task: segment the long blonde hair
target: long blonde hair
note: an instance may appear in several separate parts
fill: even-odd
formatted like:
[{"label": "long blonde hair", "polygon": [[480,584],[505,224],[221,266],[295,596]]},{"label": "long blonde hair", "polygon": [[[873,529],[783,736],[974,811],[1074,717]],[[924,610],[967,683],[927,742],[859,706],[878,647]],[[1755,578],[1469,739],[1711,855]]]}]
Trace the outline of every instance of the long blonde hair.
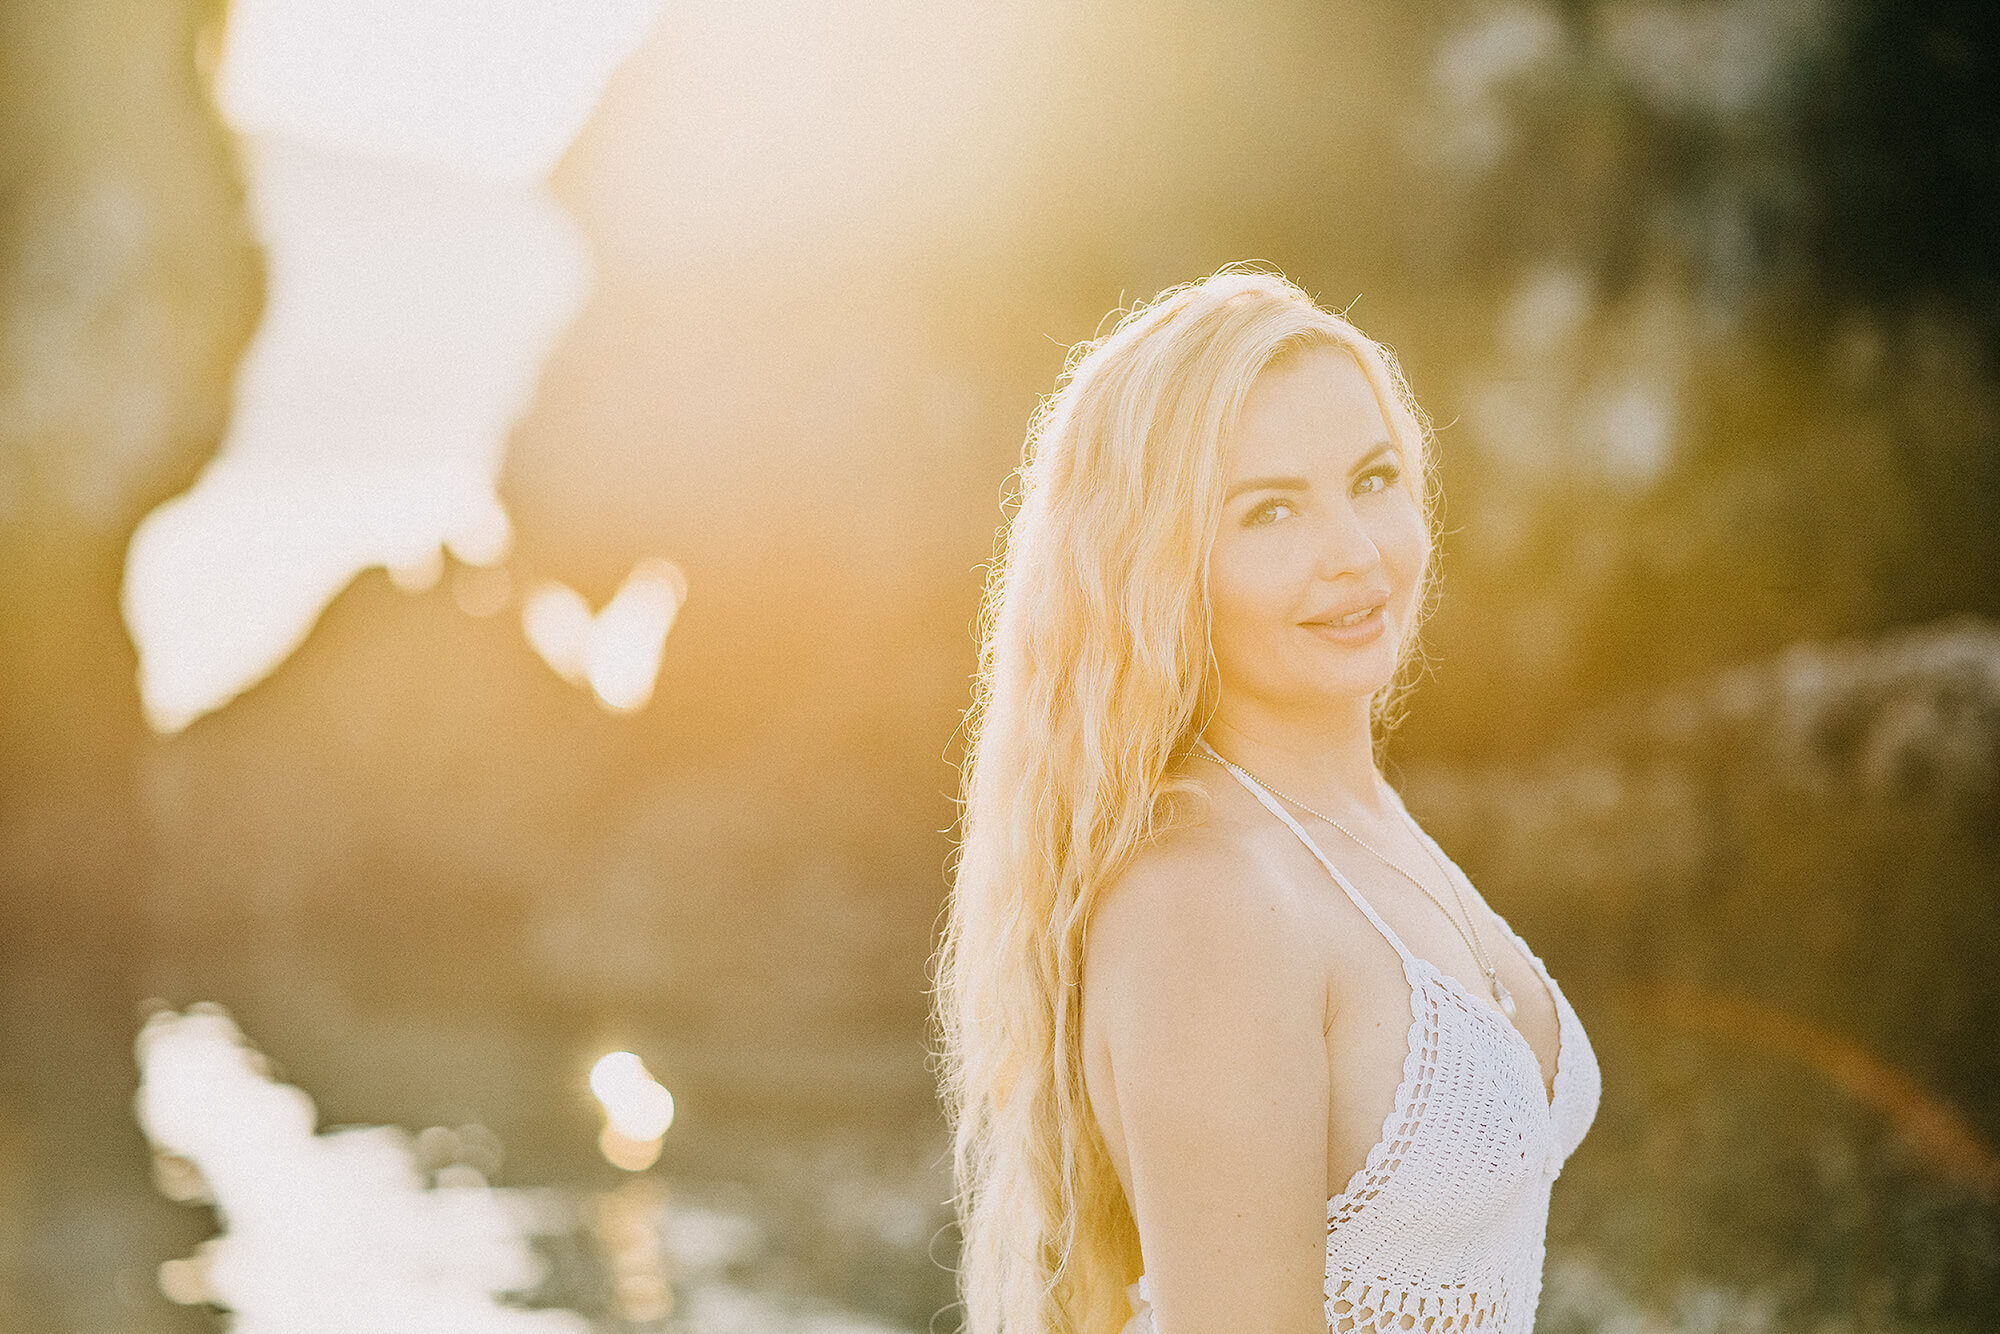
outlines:
[{"label": "long blonde hair", "polygon": [[[1415,473],[1427,515],[1433,512],[1429,432],[1388,352],[1276,274],[1238,266],[1172,289],[1125,316],[1109,334],[1074,348],[1062,380],[1031,423],[1016,507],[985,591],[979,676],[968,721],[960,847],[935,981],[941,1081],[952,1128],[963,1246],[960,1271],[968,1334],[1096,1334],[1116,1330],[1130,1315],[1124,1289],[1140,1268],[1137,1232],[1084,1093],[1080,1009],[1085,934],[1099,891],[1162,826],[1170,764],[1198,733],[1210,669],[1206,567],[1226,477],[1228,442],[1252,382],[1274,359],[1310,344],[1333,344],[1355,355]],[[1375,700],[1378,723],[1396,690]]]}]

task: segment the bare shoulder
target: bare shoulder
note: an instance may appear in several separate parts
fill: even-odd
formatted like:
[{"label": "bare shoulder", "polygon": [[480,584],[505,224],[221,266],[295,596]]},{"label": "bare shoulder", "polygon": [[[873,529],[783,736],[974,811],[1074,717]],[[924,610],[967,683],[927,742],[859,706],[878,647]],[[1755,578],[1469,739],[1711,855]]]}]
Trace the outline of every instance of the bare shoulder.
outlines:
[{"label": "bare shoulder", "polygon": [[1083,1011],[1086,1089],[1136,1222],[1156,1306],[1188,1329],[1321,1329],[1330,1075],[1324,1049],[1324,969],[1305,940],[1301,886],[1281,869],[1270,840],[1223,811],[1210,821],[1174,828],[1138,855],[1102,890],[1086,944]]},{"label": "bare shoulder", "polygon": [[1177,826],[1140,851],[1100,892],[1088,929],[1085,964],[1086,986],[1116,1010],[1121,995],[1146,1004],[1161,987],[1185,986],[1194,977],[1222,985],[1253,976],[1263,984],[1318,985],[1310,957],[1296,948],[1302,930],[1300,896],[1273,866],[1268,843],[1253,830],[1223,816],[1200,823]]}]

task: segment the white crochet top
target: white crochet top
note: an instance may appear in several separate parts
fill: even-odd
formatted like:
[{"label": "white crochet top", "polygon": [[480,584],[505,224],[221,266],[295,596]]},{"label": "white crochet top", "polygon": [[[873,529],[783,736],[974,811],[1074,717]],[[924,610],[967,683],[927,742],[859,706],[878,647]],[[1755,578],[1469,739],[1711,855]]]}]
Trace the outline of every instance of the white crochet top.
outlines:
[{"label": "white crochet top", "polygon": [[[1289,813],[1254,783],[1238,779],[1297,835],[1401,958],[1412,995],[1404,1072],[1379,1140],[1327,1209],[1325,1308],[1329,1330],[1347,1334],[1530,1334],[1541,1289],[1547,1216],[1552,1183],[1593,1122],[1600,1095],[1600,1071],[1579,1020],[1541,961],[1507,928],[1547,985],[1558,1017],[1559,1043],[1552,1098],[1545,1093],[1538,1058],[1524,1037],[1498,1010],[1407,948]],[[1129,1289],[1135,1314],[1122,1334],[1157,1334],[1144,1276]],[[1433,852],[1470,889],[1469,880],[1418,827]]]}]

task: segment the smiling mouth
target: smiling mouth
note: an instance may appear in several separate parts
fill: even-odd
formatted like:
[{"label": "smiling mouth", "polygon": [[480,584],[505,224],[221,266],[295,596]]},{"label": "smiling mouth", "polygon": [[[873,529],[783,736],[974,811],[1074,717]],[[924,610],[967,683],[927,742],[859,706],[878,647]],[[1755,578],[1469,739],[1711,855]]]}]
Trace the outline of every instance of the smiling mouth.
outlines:
[{"label": "smiling mouth", "polygon": [[1331,617],[1305,622],[1307,626],[1315,627],[1348,628],[1360,625],[1374,617],[1383,609],[1384,604],[1376,604],[1336,617]]}]

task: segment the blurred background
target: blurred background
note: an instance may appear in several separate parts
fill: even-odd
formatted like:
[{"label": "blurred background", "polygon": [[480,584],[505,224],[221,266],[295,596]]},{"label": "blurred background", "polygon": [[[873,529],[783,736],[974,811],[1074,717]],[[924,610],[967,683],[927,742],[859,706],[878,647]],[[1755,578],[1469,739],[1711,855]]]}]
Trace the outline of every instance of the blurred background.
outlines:
[{"label": "blurred background", "polygon": [[1594,1037],[1606,1088],[1598,1123],[1555,1187],[1544,1331],[1989,1331],[2000,1325],[2000,76],[2000,19],[1984,0],[1516,0],[1504,3],[797,0],[309,6],[259,0],[8,0],[0,6],[0,1329],[72,1334],[243,1330],[952,1330],[950,1185],[926,1053],[926,964],[943,898],[980,583],[1029,413],[1106,313],[1237,259],[1266,260],[1394,347],[1440,432],[1446,535],[1430,670],[1393,742],[1391,772],[1415,811],[1559,976]]}]

